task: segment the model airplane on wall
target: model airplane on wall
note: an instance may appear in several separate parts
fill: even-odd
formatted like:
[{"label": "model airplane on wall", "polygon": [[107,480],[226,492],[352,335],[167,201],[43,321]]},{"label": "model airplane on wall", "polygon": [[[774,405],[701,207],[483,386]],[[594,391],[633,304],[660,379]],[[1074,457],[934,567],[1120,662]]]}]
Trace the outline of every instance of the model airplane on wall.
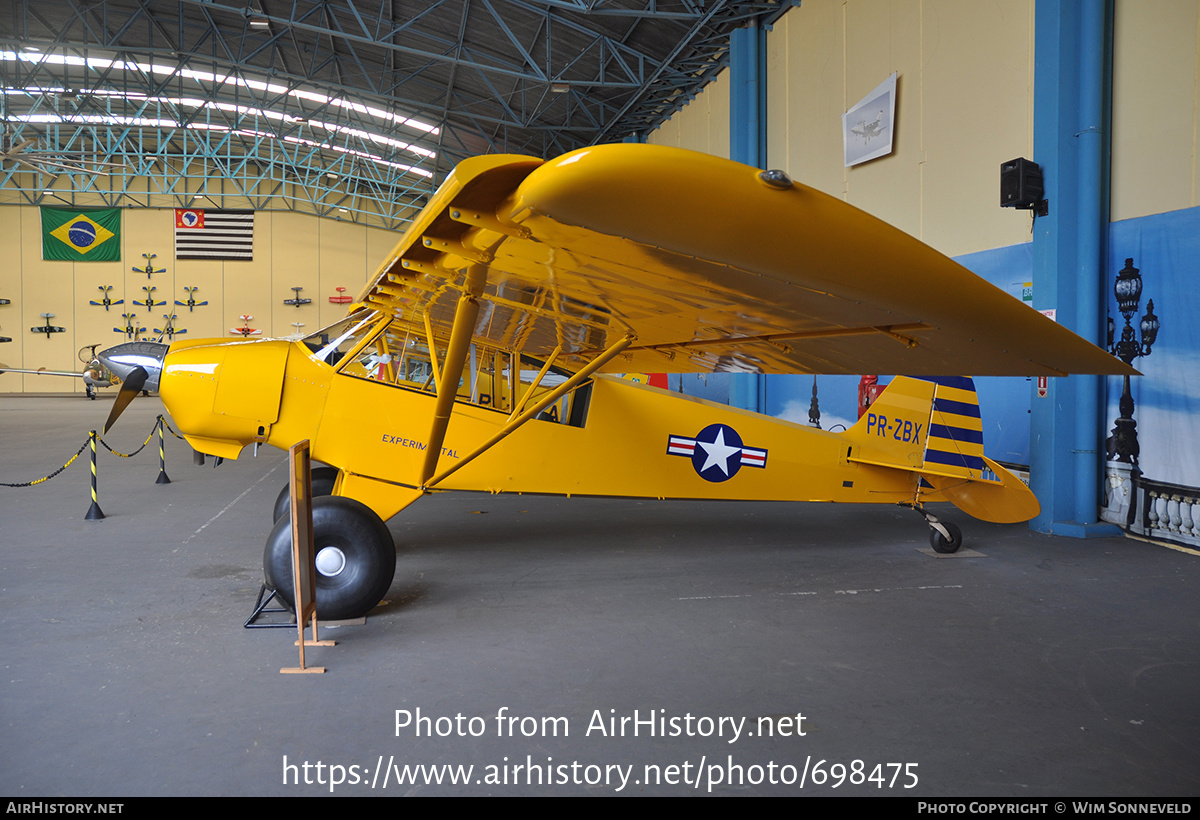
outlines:
[{"label": "model airplane on wall", "polygon": [[[1017,478],[982,453],[981,425],[972,384],[958,374],[1027,376],[1133,372],[1129,367],[916,240],[849,205],[771,172],[680,149],[623,144],[586,148],[547,162],[522,156],[483,156],[460,163],[340,321],[299,341],[244,339],[128,343],[101,353],[102,360],[125,380],[108,422],[110,426],[139,389],[157,389],[183,435],[200,452],[233,459],[252,442],[287,447],[308,438],[314,458],[332,466],[316,472],[313,530],[318,554],[318,611],[324,620],[362,615],[383,598],[395,573],[395,548],[384,521],[427,493],[449,490],[700,499],[752,499],[901,504],[925,515],[935,549],[957,550],[962,533],[923,509],[928,502],[948,501],[984,521],[1013,522],[1036,516],[1039,502]],[[854,428],[834,434],[631,382],[606,374],[662,371],[825,374],[908,373],[941,375],[937,380],[897,377]],[[269,583],[288,596],[291,526],[284,489],[264,558]]]}]

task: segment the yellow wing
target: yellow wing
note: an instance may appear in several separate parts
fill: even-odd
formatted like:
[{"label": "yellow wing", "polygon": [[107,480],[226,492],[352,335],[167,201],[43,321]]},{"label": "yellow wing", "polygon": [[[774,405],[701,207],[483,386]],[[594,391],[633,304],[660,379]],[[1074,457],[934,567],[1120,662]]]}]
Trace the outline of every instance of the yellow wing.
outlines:
[{"label": "yellow wing", "polygon": [[463,162],[448,178],[358,299],[420,329],[427,316],[434,331],[449,329],[469,271],[486,279],[473,335],[475,342],[544,357],[561,346],[560,362],[578,368],[619,339],[632,334],[632,346],[602,369],[611,372],[906,373],[910,374],[1039,375],[1137,372],[914,238],[841,201],[789,180],[773,185],[756,169],[708,155],[658,146],[616,144],[581,149],[548,162],[521,156],[485,156]]}]

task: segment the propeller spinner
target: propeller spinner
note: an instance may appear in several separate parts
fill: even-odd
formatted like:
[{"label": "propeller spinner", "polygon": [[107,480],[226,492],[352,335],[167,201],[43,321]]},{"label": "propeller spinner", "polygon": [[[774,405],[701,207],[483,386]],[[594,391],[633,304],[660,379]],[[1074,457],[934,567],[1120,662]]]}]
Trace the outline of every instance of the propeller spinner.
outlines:
[{"label": "propeller spinner", "polygon": [[169,345],[147,341],[136,341],[118,345],[99,353],[98,357],[105,366],[122,381],[122,386],[104,427],[105,434],[140,390],[158,390],[163,364]]}]

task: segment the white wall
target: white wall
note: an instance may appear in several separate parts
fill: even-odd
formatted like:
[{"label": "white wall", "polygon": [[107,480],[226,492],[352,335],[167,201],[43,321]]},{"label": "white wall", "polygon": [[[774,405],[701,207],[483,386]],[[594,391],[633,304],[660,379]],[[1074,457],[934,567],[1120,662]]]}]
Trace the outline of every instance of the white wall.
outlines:
[{"label": "white wall", "polygon": [[1197,163],[1200,127],[1200,3],[1195,0],[1118,0],[1115,5],[1111,219],[1118,220],[1198,206],[1196,185],[1200,179]]}]

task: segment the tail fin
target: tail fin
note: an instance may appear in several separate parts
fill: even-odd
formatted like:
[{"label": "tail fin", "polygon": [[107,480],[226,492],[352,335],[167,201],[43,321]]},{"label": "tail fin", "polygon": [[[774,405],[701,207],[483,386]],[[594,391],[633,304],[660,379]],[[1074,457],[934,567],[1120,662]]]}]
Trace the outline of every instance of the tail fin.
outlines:
[{"label": "tail fin", "polygon": [[857,423],[844,434],[852,442],[847,460],[857,462],[918,471],[924,463],[925,443],[930,427],[930,421],[935,386],[932,382],[905,377],[895,377],[887,386]]},{"label": "tail fin", "polygon": [[852,443],[847,460],[919,472],[925,500],[947,500],[974,517],[1001,524],[1030,520],[1041,511],[1036,498],[1018,477],[984,455],[981,418],[973,380],[966,377],[941,377],[922,379],[896,376],[866,413],[846,434]]}]

